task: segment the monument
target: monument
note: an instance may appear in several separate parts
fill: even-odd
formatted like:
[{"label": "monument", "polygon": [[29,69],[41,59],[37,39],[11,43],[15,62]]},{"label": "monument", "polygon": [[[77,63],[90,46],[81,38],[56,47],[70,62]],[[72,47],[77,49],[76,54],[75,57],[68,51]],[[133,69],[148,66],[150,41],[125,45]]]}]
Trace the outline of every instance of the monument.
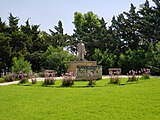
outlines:
[{"label": "monument", "polygon": [[84,61],[85,59],[84,60],[84,55],[86,55],[86,52],[84,43],[81,41],[80,40],[80,44],[79,42],[77,46],[78,56],[78,60],[80,61]]},{"label": "monument", "polygon": [[101,65],[97,65],[97,61],[89,61],[85,60],[84,56],[85,56],[87,52],[86,52],[84,43],[81,40],[79,44],[78,42],[77,48],[78,56],[78,61],[72,61],[68,62],[69,66],[67,72],[72,72],[76,73],[76,80],[89,80],[92,76],[95,79],[102,79],[102,67]]}]

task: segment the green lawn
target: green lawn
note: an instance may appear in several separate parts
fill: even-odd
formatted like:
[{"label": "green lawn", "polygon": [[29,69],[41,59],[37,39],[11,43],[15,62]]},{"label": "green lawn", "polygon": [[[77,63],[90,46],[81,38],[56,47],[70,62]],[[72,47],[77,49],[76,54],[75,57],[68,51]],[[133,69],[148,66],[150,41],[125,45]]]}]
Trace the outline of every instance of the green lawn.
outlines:
[{"label": "green lawn", "polygon": [[[114,85],[108,84],[108,80],[100,80],[96,82],[96,87],[86,87],[88,82],[76,82],[73,87],[60,87],[61,82],[56,80],[56,85],[48,87],[41,87],[42,82],[40,82],[35,85],[30,85],[30,83],[24,85],[20,85],[0,86],[0,120],[160,120],[160,79],[156,78],[153,78],[148,80],[141,80],[137,83],[132,83],[120,85]],[[123,79],[122,83],[125,83],[126,79]]]}]

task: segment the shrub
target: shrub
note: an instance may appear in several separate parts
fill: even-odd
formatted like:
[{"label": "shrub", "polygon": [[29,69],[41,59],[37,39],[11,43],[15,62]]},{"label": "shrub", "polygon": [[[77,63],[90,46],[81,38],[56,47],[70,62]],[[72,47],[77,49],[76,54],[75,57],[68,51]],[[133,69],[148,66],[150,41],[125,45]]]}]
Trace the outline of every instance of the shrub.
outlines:
[{"label": "shrub", "polygon": [[142,74],[141,80],[142,79],[150,79],[150,75],[148,74]]},{"label": "shrub", "polygon": [[111,76],[110,80],[110,84],[120,84],[120,79],[118,75],[116,76],[112,75],[114,76]]},{"label": "shrub", "polygon": [[120,80],[119,76],[121,72],[121,70],[117,69],[119,70],[115,69],[114,71],[109,71],[110,78],[110,82],[108,83],[113,84],[120,84]]},{"label": "shrub", "polygon": [[142,71],[142,75],[141,79],[150,79],[150,69],[144,68],[140,70]]},{"label": "shrub", "polygon": [[68,73],[67,72],[64,76],[63,74],[62,86],[66,86],[66,87],[74,85],[75,78],[74,77],[74,73],[72,72]]},{"label": "shrub", "polygon": [[94,80],[89,80],[88,86],[95,86],[96,84],[96,80],[92,79]]},{"label": "shrub", "polygon": [[31,80],[32,84],[36,84],[37,83],[37,79],[36,79],[38,76],[38,74],[34,73],[32,74],[30,74],[29,77]]},{"label": "shrub", "polygon": [[129,76],[127,82],[129,82],[138,81],[138,77],[134,75],[133,76]]},{"label": "shrub", "polygon": [[55,78],[56,72],[52,70],[45,70],[44,74],[45,78],[43,85],[54,85],[55,83]]},{"label": "shrub", "polygon": [[87,80],[89,80],[88,86],[92,86],[96,85],[96,79],[94,75],[95,74],[90,73],[88,76]]},{"label": "shrub", "polygon": [[65,77],[62,81],[62,86],[66,86],[66,87],[74,85],[74,80],[70,79],[67,77]]},{"label": "shrub", "polygon": [[139,74],[141,74],[141,71],[137,71],[136,69],[136,71],[132,70],[130,70],[128,74],[127,72],[128,78],[127,82],[131,82],[138,81],[139,77]]},{"label": "shrub", "polygon": [[19,82],[19,84],[23,84],[28,82],[28,79],[26,78],[22,78]]},{"label": "shrub", "polygon": [[28,79],[28,75],[21,72],[20,71],[17,75],[18,80],[20,80],[19,83],[21,84],[29,82]]},{"label": "shrub", "polygon": [[4,78],[0,78],[0,83],[4,83],[5,82]]},{"label": "shrub", "polygon": [[54,85],[55,83],[55,78],[53,77],[48,77],[46,78],[45,79],[43,85]]},{"label": "shrub", "polygon": [[32,84],[36,84],[37,83],[37,79],[35,78],[31,78],[31,80]]},{"label": "shrub", "polygon": [[16,75],[13,73],[9,73],[4,76],[4,81],[7,82],[11,82],[16,80]]}]

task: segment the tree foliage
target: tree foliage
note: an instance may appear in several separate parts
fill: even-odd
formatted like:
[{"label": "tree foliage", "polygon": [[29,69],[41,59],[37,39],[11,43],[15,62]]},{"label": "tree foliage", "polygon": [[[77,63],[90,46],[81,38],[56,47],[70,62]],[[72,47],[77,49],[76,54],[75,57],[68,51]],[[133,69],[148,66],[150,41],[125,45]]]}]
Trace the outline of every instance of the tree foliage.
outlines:
[{"label": "tree foliage", "polygon": [[31,65],[29,62],[24,60],[24,57],[19,57],[21,58],[14,57],[13,60],[12,72],[19,74],[20,72],[28,74],[32,72]]},{"label": "tree foliage", "polygon": [[[80,40],[82,40],[86,46],[87,55],[85,56],[87,60],[95,60],[103,66],[103,71],[105,74],[109,67],[121,67],[123,73],[131,69],[137,69],[141,67],[147,67],[151,68],[154,72],[159,74],[159,53],[160,31],[160,0],[152,0],[154,5],[150,6],[149,0],[146,0],[144,4],[137,8],[132,3],[129,11],[126,11],[112,18],[111,25],[107,27],[107,23],[103,17],[99,17],[91,11],[83,14],[80,12],[74,12],[74,19],[73,23],[75,27],[73,35],[67,35],[64,31],[62,21],[59,20],[57,25],[54,26],[54,30],[49,29],[50,32],[48,33],[39,29],[39,25],[31,25],[29,19],[27,19],[24,25],[19,25],[19,18],[14,16],[10,12],[8,19],[8,25],[0,19],[0,69],[4,69],[8,68],[11,69],[12,63],[12,58],[21,56],[23,57],[32,64],[32,70],[38,72],[45,68],[52,69],[56,69],[59,73],[63,73],[66,69],[66,61],[72,59],[68,57],[68,53],[62,50],[64,48],[69,50],[74,53],[78,52],[77,51],[77,45]],[[57,59],[60,63],[55,63]]]},{"label": "tree foliage", "polygon": [[12,60],[15,56],[16,57],[22,56],[32,64],[32,70],[36,72],[37,72],[43,69],[43,63],[44,59],[43,57],[49,45],[53,45],[55,47],[60,46],[65,47],[69,43],[65,42],[67,41],[69,36],[66,33],[64,36],[62,22],[60,21],[58,22],[58,26],[55,26],[55,28],[56,32],[49,34],[43,31],[40,31],[39,28],[40,25],[30,25],[29,20],[28,18],[24,25],[22,25],[18,26],[19,19],[11,14],[10,14],[8,19],[9,21],[9,25],[8,25],[0,19],[0,46],[1,44],[0,51],[0,57],[1,55],[0,61],[1,59],[0,65],[0,69],[11,68],[12,64]]},{"label": "tree foliage", "polygon": [[96,15],[91,11],[83,15],[82,13],[76,12],[75,11],[74,18],[74,22],[75,28],[73,36],[75,45],[81,40],[85,43],[87,52],[86,58],[89,60],[93,60],[92,59],[91,55],[92,56],[95,50],[95,48],[98,48],[105,49],[105,44],[106,43],[102,44],[105,40],[106,39],[105,36],[106,36],[105,34],[107,33],[106,24],[103,18],[99,19],[97,15]]},{"label": "tree foliage", "polygon": [[72,54],[70,54],[66,51],[63,50],[63,47],[57,46],[59,47],[55,48],[54,47],[50,45],[47,50],[44,54],[44,68],[47,69],[55,70],[56,71],[58,75],[64,74],[67,70],[68,66],[68,61],[72,61],[77,59],[77,57]]}]

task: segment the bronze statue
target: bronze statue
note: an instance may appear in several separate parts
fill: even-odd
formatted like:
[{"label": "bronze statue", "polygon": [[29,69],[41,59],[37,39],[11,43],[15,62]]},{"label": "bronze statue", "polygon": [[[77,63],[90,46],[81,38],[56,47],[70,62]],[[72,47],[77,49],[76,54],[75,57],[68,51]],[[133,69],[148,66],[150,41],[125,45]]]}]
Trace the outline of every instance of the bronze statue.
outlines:
[{"label": "bronze statue", "polygon": [[85,46],[83,42],[81,40],[79,44],[78,42],[77,48],[78,54],[78,60],[80,61],[84,61],[85,59],[84,60],[84,55],[86,55]]}]

